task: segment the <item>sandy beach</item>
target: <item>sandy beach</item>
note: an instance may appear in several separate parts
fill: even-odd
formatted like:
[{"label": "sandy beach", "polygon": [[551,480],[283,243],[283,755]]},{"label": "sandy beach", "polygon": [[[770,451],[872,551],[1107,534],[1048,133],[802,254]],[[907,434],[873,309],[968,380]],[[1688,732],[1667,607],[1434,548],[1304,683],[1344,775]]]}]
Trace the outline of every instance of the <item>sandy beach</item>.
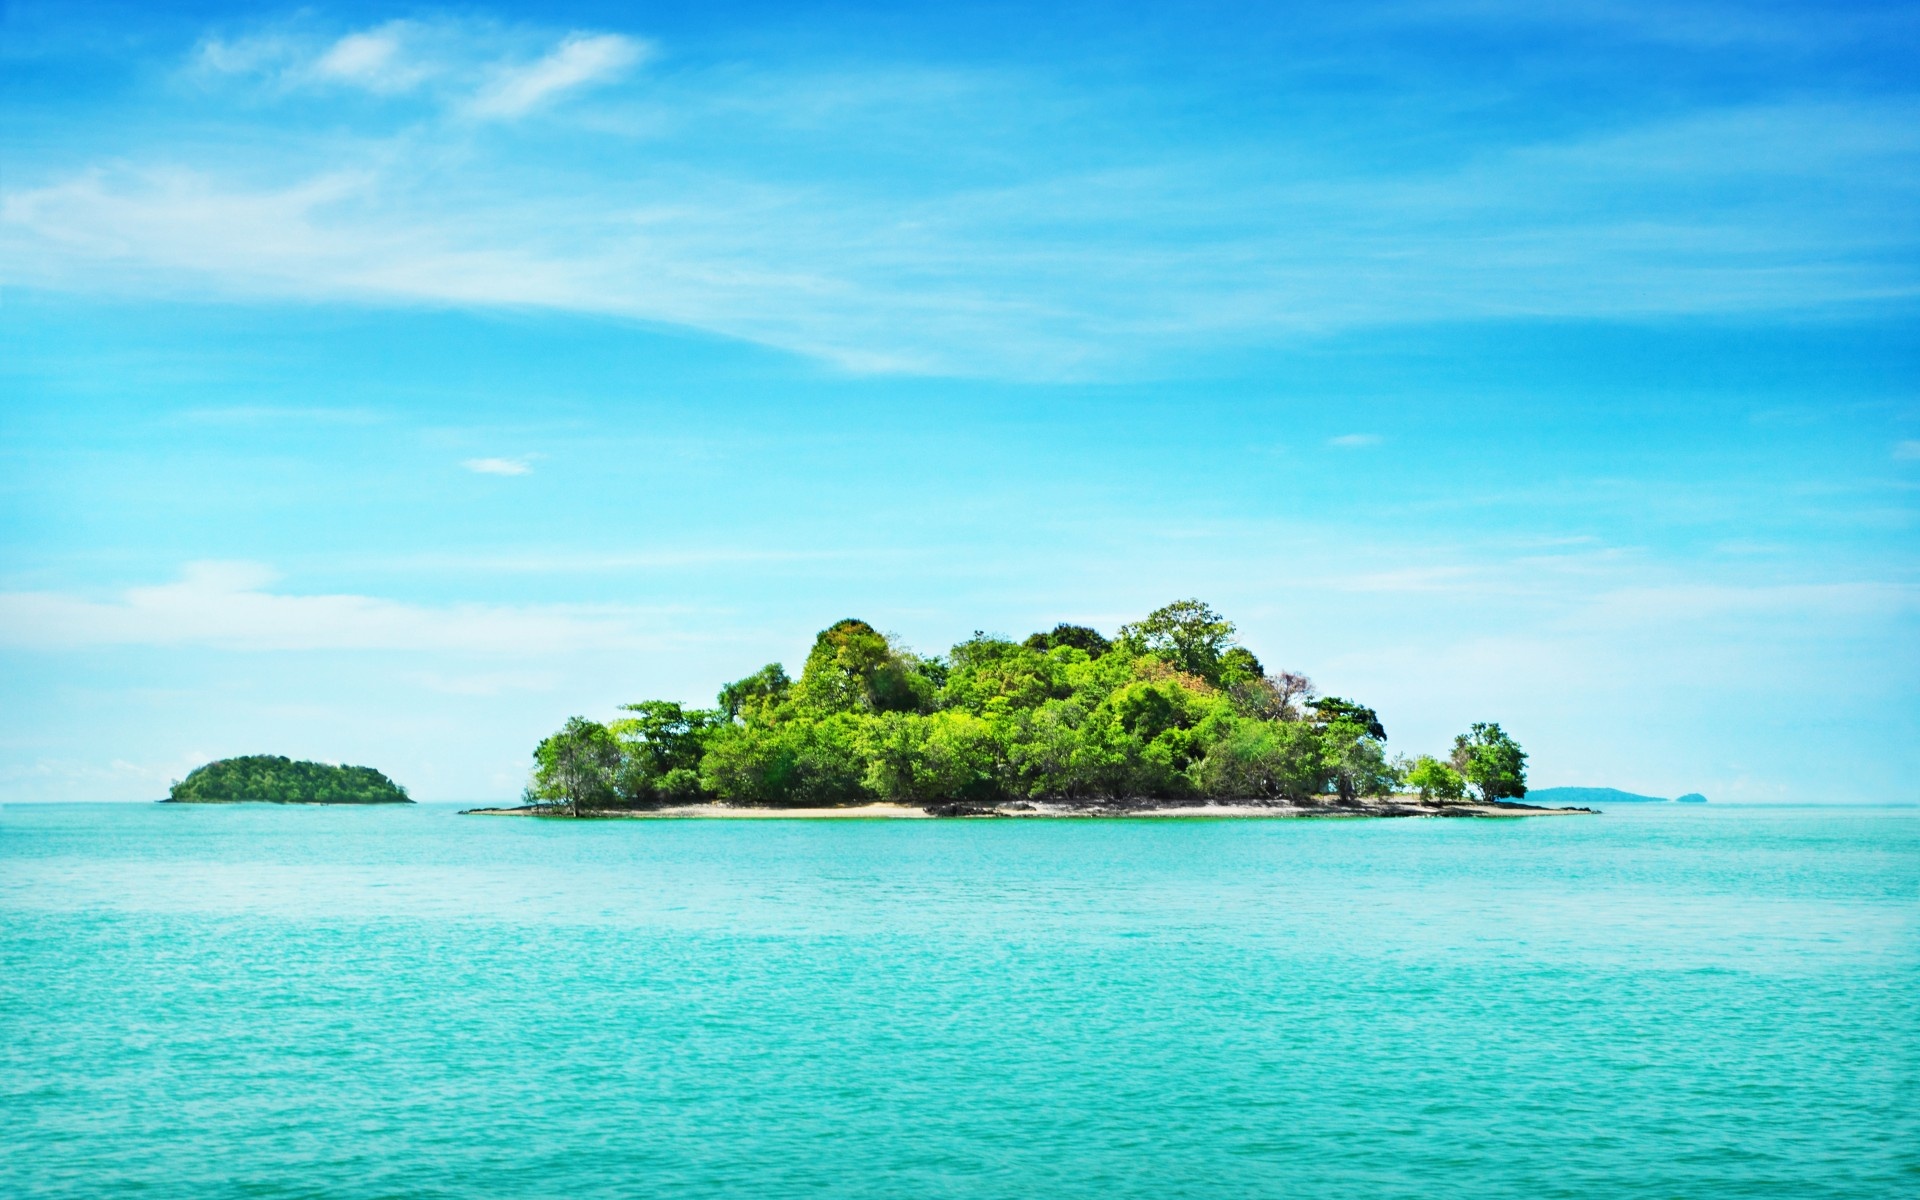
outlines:
[{"label": "sandy beach", "polygon": [[[1353,802],[1298,805],[1289,803],[1177,803],[1125,802],[1076,804],[1021,802],[992,806],[933,806],[929,808],[893,803],[794,808],[749,807],[715,803],[642,810],[595,810],[583,815],[597,819],[629,819],[870,820],[951,818],[1106,819],[1349,819],[1388,818],[1510,818],[1544,816],[1593,815],[1595,810],[1584,808],[1545,808],[1520,804],[1444,803],[1424,802],[1413,796],[1362,798]],[[462,814],[567,818],[565,812],[528,806],[475,808]]]}]

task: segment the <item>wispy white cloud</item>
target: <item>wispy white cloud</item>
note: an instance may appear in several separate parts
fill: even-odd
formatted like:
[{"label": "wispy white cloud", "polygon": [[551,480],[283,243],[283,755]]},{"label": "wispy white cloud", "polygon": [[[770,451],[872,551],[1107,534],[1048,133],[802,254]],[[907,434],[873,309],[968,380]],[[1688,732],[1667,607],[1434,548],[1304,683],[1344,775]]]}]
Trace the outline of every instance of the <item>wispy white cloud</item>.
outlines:
[{"label": "wispy white cloud", "polygon": [[114,598],[101,600],[63,592],[0,592],[0,645],[39,652],[105,646],[201,646],[240,651],[370,650],[429,653],[439,651],[510,657],[660,646],[673,640],[663,613],[614,606],[457,604],[434,607],[357,594],[302,595],[269,590],[276,577],[271,569],[255,563],[209,562],[190,565],[175,582],[130,588]]},{"label": "wispy white cloud", "polygon": [[567,92],[616,80],[651,55],[650,42],[617,33],[575,31],[555,39],[486,24],[443,19],[433,22],[396,20],[337,36],[322,36],[309,21],[286,24],[235,37],[211,36],[200,42],[192,65],[210,77],[252,77],[283,93],[318,88],[352,87],[388,97],[410,92],[433,80],[433,96],[475,117],[504,118],[518,117]]},{"label": "wispy white cloud", "polygon": [[1802,101],[1701,111],[1524,145],[1490,141],[1478,152],[1395,170],[1303,156],[1279,129],[1204,151],[1125,142],[1066,162],[1045,147],[1110,137],[1093,98],[1036,78],[871,63],[826,74],[773,70],[681,75],[649,99],[570,104],[567,128],[542,131],[543,171],[527,171],[513,119],[624,76],[653,51],[632,34],[394,22],[327,38],[296,29],[202,43],[202,71],[272,80],[279,89],[349,86],[416,96],[405,131],[327,137],[307,151],[264,116],[251,142],[227,118],[190,159],[104,162],[82,171],[14,163],[0,201],[0,281],[64,290],[548,308],[680,325],[820,357],[854,370],[1052,378],[1116,374],[1157,354],[1369,325],[1456,319],[1802,312],[1911,303],[1920,293],[1910,190],[1920,173],[1920,113],[1908,100]]},{"label": "wispy white cloud", "polygon": [[491,235],[481,235],[485,245],[460,245],[425,221],[381,206],[381,178],[373,172],[332,172],[271,189],[235,189],[199,172],[163,168],[155,171],[93,171],[48,188],[0,195],[0,257],[14,282],[58,285],[49,258],[13,252],[28,249],[16,235],[29,230],[34,249],[87,259],[142,291],[211,286],[228,293],[529,306],[590,311],[596,307],[589,264],[531,254]]},{"label": "wispy white cloud", "polygon": [[523,66],[502,68],[469,106],[475,115],[490,117],[514,117],[522,115],[561,93],[617,78],[645,57],[649,48],[643,41],[615,34],[573,34],[564,39],[554,50],[537,61]]},{"label": "wispy white cloud", "polygon": [[1920,460],[1920,439],[1905,439],[1896,443],[1893,450],[1893,457],[1900,461],[1913,461]]},{"label": "wispy white cloud", "polygon": [[462,464],[467,470],[475,473],[505,476],[522,476],[530,473],[532,468],[527,458],[519,458],[482,457],[464,460]]},{"label": "wispy white cloud", "polygon": [[281,71],[298,52],[297,46],[285,36],[278,34],[255,34],[236,38],[210,36],[202,41],[195,52],[193,65],[201,70],[218,75],[242,75]]},{"label": "wispy white cloud", "polygon": [[1339,448],[1355,449],[1375,446],[1380,444],[1382,439],[1379,435],[1368,433],[1349,433],[1328,438],[1328,445]]},{"label": "wispy white cloud", "polygon": [[312,62],[309,72],[312,79],[356,85],[378,93],[397,93],[409,90],[437,72],[435,65],[407,55],[409,36],[417,27],[397,21],[370,30],[344,35]]}]

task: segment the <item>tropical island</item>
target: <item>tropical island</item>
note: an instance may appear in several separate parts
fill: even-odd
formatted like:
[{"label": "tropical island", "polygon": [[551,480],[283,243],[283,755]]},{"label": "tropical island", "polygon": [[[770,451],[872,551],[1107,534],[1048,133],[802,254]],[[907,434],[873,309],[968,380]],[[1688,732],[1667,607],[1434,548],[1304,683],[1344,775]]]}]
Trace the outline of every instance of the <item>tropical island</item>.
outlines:
[{"label": "tropical island", "polygon": [[341,804],[350,805],[412,803],[405,790],[375,768],[291,760],[283,756],[253,755],[218,760],[195,769],[183,780],[172,783],[167,803],[225,803],[258,802],[290,804]]},{"label": "tropical island", "polygon": [[1182,600],[1120,627],[1112,638],[1084,625],[1061,624],[1018,641],[977,633],[940,656],[919,655],[861,620],[842,620],[818,634],[797,681],[777,662],[723,687],[711,710],[655,699],[623,706],[621,718],[605,723],[576,716],[538,745],[522,805],[470,812],[575,816],[959,816],[1392,815],[1504,816],[1579,810],[1524,805],[1526,753],[1497,723],[1474,723],[1442,756],[1388,757],[1386,732],[1375,710],[1355,700],[1323,694],[1302,673],[1269,670],[1236,639],[1236,626],[1199,600]]}]

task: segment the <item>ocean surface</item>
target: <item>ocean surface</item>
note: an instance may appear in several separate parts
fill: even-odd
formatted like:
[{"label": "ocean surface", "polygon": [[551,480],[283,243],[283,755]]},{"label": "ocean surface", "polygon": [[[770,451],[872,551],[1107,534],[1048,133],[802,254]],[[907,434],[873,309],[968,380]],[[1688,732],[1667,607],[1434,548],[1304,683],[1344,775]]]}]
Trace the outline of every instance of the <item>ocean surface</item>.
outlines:
[{"label": "ocean surface", "polygon": [[1920,1186],[1920,810],[1877,808],[1622,808],[1599,817],[1519,821],[1117,822],[556,822],[460,816],[449,806],[379,809],[8,804],[0,808],[0,1197],[1146,1197],[1916,1197]]}]

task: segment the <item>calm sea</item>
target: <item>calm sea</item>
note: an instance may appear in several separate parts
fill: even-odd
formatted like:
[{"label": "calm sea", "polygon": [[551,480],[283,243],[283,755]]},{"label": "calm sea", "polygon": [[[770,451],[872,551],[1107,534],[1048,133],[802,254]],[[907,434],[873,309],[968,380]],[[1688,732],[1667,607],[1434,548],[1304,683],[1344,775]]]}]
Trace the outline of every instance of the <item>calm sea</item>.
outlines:
[{"label": "calm sea", "polygon": [[1920,1186],[1920,810],[1624,807],[1598,818],[1497,822],[553,822],[457,816],[453,810],[8,804],[0,812],[0,1194],[9,1197],[1143,1197],[1915,1197]]}]

